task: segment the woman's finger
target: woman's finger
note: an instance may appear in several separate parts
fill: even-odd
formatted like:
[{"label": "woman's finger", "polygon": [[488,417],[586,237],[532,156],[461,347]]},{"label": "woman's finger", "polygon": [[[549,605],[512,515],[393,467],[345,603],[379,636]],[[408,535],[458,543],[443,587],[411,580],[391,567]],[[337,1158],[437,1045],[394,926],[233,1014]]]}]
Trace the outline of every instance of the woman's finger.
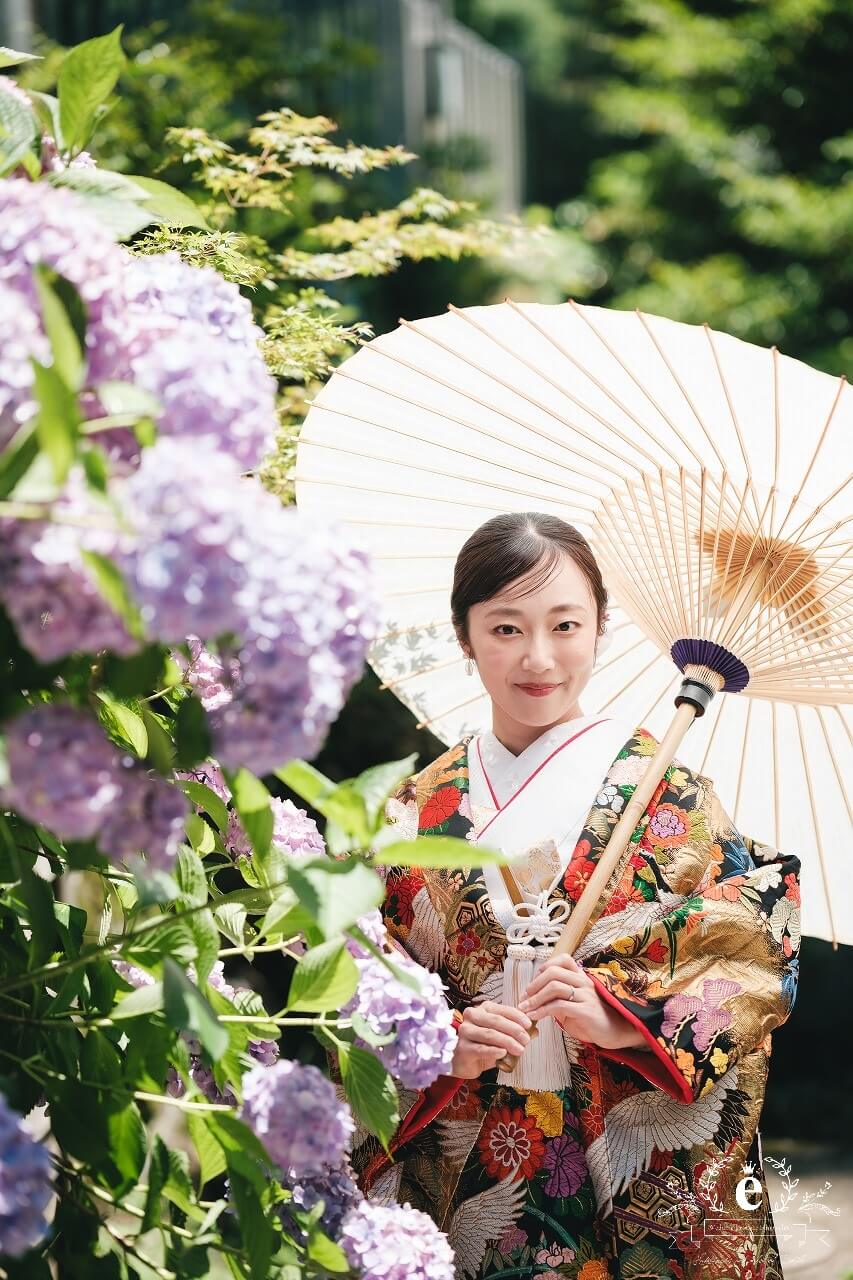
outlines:
[{"label": "woman's finger", "polygon": [[466,1016],[474,1018],[483,1025],[490,1025],[500,1016],[516,1023],[525,1030],[529,1029],[531,1022],[529,1018],[525,1013],[514,1007],[505,1005],[494,1001],[485,1001],[482,1005],[472,1006],[466,1012]]},{"label": "woman's finger", "polygon": [[584,990],[578,982],[565,973],[554,976],[548,981],[535,990],[531,986],[523,999],[520,1003],[520,1007],[526,1012],[532,1015],[533,1011],[544,1002],[555,999],[571,1000],[580,998]]},{"label": "woman's finger", "polygon": [[558,1000],[544,1005],[535,1011],[535,1020],[538,1022],[547,1017],[552,1017],[562,1026],[578,1038],[584,1038],[574,1028],[583,1023],[584,1019],[583,1010],[573,1002]]},{"label": "woman's finger", "polygon": [[523,1053],[530,1042],[530,1038],[527,1033],[520,1030],[514,1033],[508,1033],[495,1027],[471,1027],[470,1031],[465,1038],[465,1043],[475,1051],[481,1048],[500,1048],[501,1052],[510,1053],[516,1057]]},{"label": "woman's finger", "polygon": [[[571,957],[561,957],[552,958],[544,962],[527,988],[525,996],[533,994],[542,989],[549,980],[559,976],[570,978],[579,985],[591,984],[591,980],[582,968],[573,961]],[[571,964],[564,963],[571,960]]]}]

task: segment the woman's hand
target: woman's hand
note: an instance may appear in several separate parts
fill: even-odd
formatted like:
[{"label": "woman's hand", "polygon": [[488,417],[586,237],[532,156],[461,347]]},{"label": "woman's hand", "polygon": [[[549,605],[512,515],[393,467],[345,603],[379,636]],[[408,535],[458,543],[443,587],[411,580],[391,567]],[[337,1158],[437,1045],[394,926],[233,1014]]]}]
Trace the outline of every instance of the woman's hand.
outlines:
[{"label": "woman's hand", "polygon": [[497,1062],[507,1054],[517,1057],[521,1055],[529,1042],[528,1030],[532,1025],[531,1018],[519,1010],[490,1000],[467,1008],[457,1029],[458,1041],[450,1071],[451,1075],[464,1079],[473,1079],[495,1066]]},{"label": "woman's hand", "polygon": [[546,960],[526,990],[518,1007],[535,1021],[550,1016],[573,1038],[608,1049],[648,1047],[646,1040],[631,1022],[603,999],[589,975],[570,955],[556,955]]}]

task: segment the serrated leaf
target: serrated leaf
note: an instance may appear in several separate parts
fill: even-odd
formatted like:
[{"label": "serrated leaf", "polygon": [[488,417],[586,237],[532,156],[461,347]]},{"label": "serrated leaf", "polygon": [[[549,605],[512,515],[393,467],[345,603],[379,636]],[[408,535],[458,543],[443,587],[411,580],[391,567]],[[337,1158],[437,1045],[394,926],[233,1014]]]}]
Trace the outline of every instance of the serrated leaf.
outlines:
[{"label": "serrated leaf", "polygon": [[216,825],[220,832],[224,834],[227,830],[229,822],[229,812],[227,806],[215,792],[203,783],[193,780],[179,780],[179,784],[186,794],[192,801],[206,812]]},{"label": "serrated leaf", "polygon": [[23,158],[34,146],[37,135],[37,120],[35,110],[12,94],[0,89],[0,174],[7,174],[16,168]]},{"label": "serrated leaf", "polygon": [[331,941],[310,949],[302,956],[293,972],[287,1006],[289,1011],[325,1012],[338,1010],[351,998],[357,988],[359,975],[355,962],[343,942]]},{"label": "serrated leaf", "polygon": [[178,851],[175,877],[181,891],[181,900],[180,904],[182,908],[201,906],[208,901],[208,885],[203,864],[197,852],[187,844],[180,844]]},{"label": "serrated leaf", "polygon": [[85,145],[94,121],[97,109],[111,93],[125,62],[120,42],[122,26],[118,26],[109,34],[86,41],[72,48],[63,59],[58,76],[58,93],[62,131],[68,148],[76,149]]},{"label": "serrated leaf", "polygon": [[146,756],[148,749],[148,735],[144,720],[138,713],[116,700],[106,690],[97,690],[97,696],[104,709],[99,716],[106,724],[107,728],[116,734],[140,760]]},{"label": "serrated leaf", "polygon": [[208,909],[188,917],[188,923],[194,938],[197,950],[195,966],[199,982],[206,981],[218,957],[219,945],[219,933],[212,914]]},{"label": "serrated leaf", "polygon": [[139,1232],[144,1234],[159,1223],[163,1191],[169,1176],[169,1153],[160,1135],[154,1135],[148,1172],[148,1184],[144,1203],[143,1216]]},{"label": "serrated leaf", "polygon": [[146,1132],[138,1107],[133,1101],[108,1117],[109,1155],[118,1176],[110,1185],[117,1196],[122,1196],[134,1187],[139,1180],[145,1162],[147,1143]]},{"label": "serrated leaf", "polygon": [[410,777],[415,770],[417,752],[402,759],[375,766],[365,771],[352,780],[353,789],[363,798],[371,831],[373,833],[383,818],[385,802],[406,778]]},{"label": "serrated leaf", "polygon": [[336,784],[307,762],[299,760],[295,760],[275,771],[275,775],[292,790],[314,808],[318,808],[317,801],[333,790]]},{"label": "serrated leaf", "polygon": [[226,771],[226,778],[232,791],[232,801],[253,848],[255,865],[263,884],[270,885],[279,883],[283,877],[284,862],[281,856],[276,857],[271,847],[274,824],[270,794],[260,779],[246,769],[241,769],[234,774]]},{"label": "serrated leaf", "polygon": [[368,1129],[377,1136],[386,1149],[399,1123],[399,1107],[397,1093],[390,1075],[374,1055],[355,1046],[349,1046],[339,1051],[339,1062],[345,1093],[357,1116]]},{"label": "serrated leaf", "polygon": [[187,1127],[198,1157],[199,1165],[199,1180],[201,1188],[211,1180],[220,1176],[226,1169],[225,1155],[222,1146],[212,1133],[210,1120],[199,1113],[187,1113]]},{"label": "serrated leaf", "polygon": [[214,918],[220,931],[234,944],[240,946],[244,945],[247,914],[245,906],[239,903],[231,902],[226,902],[214,908]]},{"label": "serrated leaf", "polygon": [[148,198],[145,206],[157,221],[174,228],[195,227],[208,230],[209,225],[198,207],[191,198],[169,184],[157,179],[130,174],[130,180],[145,192]]},{"label": "serrated leaf", "polygon": [[207,1053],[215,1061],[228,1049],[228,1034],[226,1029],[219,1023],[213,1010],[197,986],[190,981],[186,974],[170,957],[166,957],[163,964],[164,1010],[167,1021],[176,1030],[187,1031],[196,1036]]},{"label": "serrated leaf", "polygon": [[512,860],[500,851],[478,844],[473,846],[469,841],[448,836],[421,836],[415,841],[396,841],[382,845],[373,851],[371,861],[375,864],[391,866],[399,865],[453,869],[505,864],[511,865]]},{"label": "serrated leaf", "polygon": [[322,1232],[313,1232],[309,1238],[307,1250],[310,1259],[325,1270],[334,1273],[347,1273],[350,1269],[349,1262],[341,1247]]},{"label": "serrated leaf", "polygon": [[336,862],[330,859],[316,859],[289,867],[288,882],[296,893],[302,906],[315,921],[327,939],[339,934],[367,912],[380,905],[384,898],[384,886],[377,873],[360,861]]},{"label": "serrated leaf", "polygon": [[114,1021],[118,1021],[141,1016],[147,1016],[163,1009],[163,983],[155,982],[136,989],[120,999],[111,1012],[111,1016]]}]

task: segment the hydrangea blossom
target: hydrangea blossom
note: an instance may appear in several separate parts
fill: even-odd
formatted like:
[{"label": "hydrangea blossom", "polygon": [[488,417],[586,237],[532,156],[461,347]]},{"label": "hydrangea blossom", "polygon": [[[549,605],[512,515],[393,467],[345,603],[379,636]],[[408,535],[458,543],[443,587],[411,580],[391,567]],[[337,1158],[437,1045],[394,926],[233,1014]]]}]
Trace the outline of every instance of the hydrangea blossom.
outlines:
[{"label": "hydrangea blossom", "polygon": [[202,701],[210,715],[216,754],[223,765],[235,768],[248,763],[258,773],[270,772],[290,759],[315,755],[362,665],[377,626],[378,606],[366,557],[360,549],[340,548],[340,534],[285,507],[254,483],[239,481],[234,462],[221,453],[205,455],[205,485],[196,483],[196,451],[185,441],[162,440],[146,451],[140,469],[123,484],[126,511],[136,531],[123,539],[117,558],[151,637],[171,644],[191,635],[211,639],[229,632],[236,637],[231,648],[220,643],[221,659],[195,651],[192,666],[204,662]]},{"label": "hydrangea blossom", "polygon": [[294,1207],[308,1213],[322,1200],[324,1206],[319,1221],[322,1230],[332,1239],[338,1239],[345,1216],[364,1198],[350,1173],[345,1170],[330,1169],[322,1173],[294,1180],[287,1176],[282,1179],[283,1185],[291,1190],[292,1200],[281,1205],[279,1211],[283,1226],[291,1235],[297,1235],[300,1229],[291,1212]]},{"label": "hydrangea blossom", "polygon": [[[316,823],[304,810],[299,808],[289,799],[272,798],[270,803],[274,821],[271,845],[289,857],[304,858],[325,855],[325,845]],[[229,815],[229,824],[224,839],[225,844],[234,857],[251,857],[252,845],[235,811]]]},{"label": "hydrangea blossom", "polygon": [[195,635],[189,635],[186,639],[190,652],[189,662],[179,650],[173,651],[172,656],[181,669],[188,684],[194,691],[206,710],[211,711],[227,704],[232,698],[232,685],[239,673],[239,665],[233,661],[230,677],[226,677],[223,666],[219,659],[205,647],[201,639]]},{"label": "hydrangea blossom", "polygon": [[110,810],[119,801],[121,794],[120,756],[97,723],[85,713],[65,704],[38,706],[15,717],[6,728],[9,780],[5,790],[5,802],[31,822],[43,825],[64,840],[86,840],[96,835]]},{"label": "hydrangea blossom", "polygon": [[51,520],[0,519],[0,599],[8,613],[24,646],[41,662],[50,663],[79,652],[93,653],[106,649],[125,656],[138,650],[139,644],[101,594],[82,554],[86,550],[109,555],[116,541],[110,513],[87,489],[81,468],[73,468],[61,496],[53,503]]},{"label": "hydrangea blossom", "polygon": [[265,1147],[273,1161],[284,1170],[292,1170],[292,1176],[297,1179],[340,1166],[354,1131],[354,1123],[349,1107],[338,1100],[333,1084],[315,1067],[283,1059],[270,1068],[259,1065],[251,1070],[243,1079],[244,1100],[241,1116]]},{"label": "hydrangea blossom", "polygon": [[50,1157],[47,1149],[29,1134],[21,1117],[9,1107],[5,1099],[0,1094],[0,1254],[15,1258],[40,1243],[47,1231],[45,1216],[52,1194]]},{"label": "hydrangea blossom", "polygon": [[358,989],[344,1012],[344,1016],[358,1012],[379,1036],[395,1034],[394,1040],[383,1046],[363,1045],[377,1056],[389,1072],[407,1088],[425,1089],[450,1068],[457,1040],[451,1011],[444,996],[441,981],[437,974],[429,972],[402,953],[395,953],[392,962],[418,979],[420,991],[416,991],[394,977],[380,961],[374,958],[356,960],[360,975]]},{"label": "hydrangea blossom", "polygon": [[[383,950],[388,940],[385,926],[381,913],[378,909],[373,909],[358,919],[356,924],[377,949]],[[371,958],[372,953],[362,944],[353,938],[348,938],[346,944],[347,948],[354,958],[365,960]]]},{"label": "hydrangea blossom", "polygon": [[256,356],[263,333],[253,321],[251,303],[240,292],[236,285],[225,280],[214,269],[186,265],[175,251],[159,254],[133,258],[128,267],[125,279],[126,294],[131,322],[138,315],[167,316],[184,323],[202,325],[208,332],[224,338]]},{"label": "hydrangea blossom", "polygon": [[144,770],[132,757],[121,754],[87,713],[65,704],[40,705],[15,717],[7,727],[9,781],[5,790],[5,801],[30,821],[44,825],[63,840],[96,839],[103,854],[130,864],[141,850],[146,854],[146,865],[166,869],[171,865],[184,829],[188,807],[185,797],[177,788]]},{"label": "hydrangea blossom", "polygon": [[44,363],[50,359],[50,349],[37,313],[26,296],[0,283],[0,452],[6,447],[22,424],[32,416],[36,408],[33,392],[34,375],[32,358]]},{"label": "hydrangea blossom", "polygon": [[123,281],[129,254],[112,240],[102,224],[82,200],[68,190],[20,178],[0,179],[0,281],[24,293],[37,311],[38,299],[33,269],[36,264],[46,265],[68,280],[78,290],[85,307],[88,321],[86,343],[90,351],[98,344],[100,326],[106,322],[118,329],[125,303]]},{"label": "hydrangea blossom", "polygon": [[183,791],[156,775],[132,766],[125,767],[122,777],[121,802],[107,814],[98,834],[98,842],[102,852],[131,866],[139,853],[144,852],[146,868],[168,871],[172,868],[185,830],[189,807]]},{"label": "hydrangea blossom", "polygon": [[345,1217],[341,1230],[340,1243],[353,1269],[365,1280],[454,1280],[454,1253],[446,1237],[429,1216],[407,1204],[386,1206],[363,1200]]}]

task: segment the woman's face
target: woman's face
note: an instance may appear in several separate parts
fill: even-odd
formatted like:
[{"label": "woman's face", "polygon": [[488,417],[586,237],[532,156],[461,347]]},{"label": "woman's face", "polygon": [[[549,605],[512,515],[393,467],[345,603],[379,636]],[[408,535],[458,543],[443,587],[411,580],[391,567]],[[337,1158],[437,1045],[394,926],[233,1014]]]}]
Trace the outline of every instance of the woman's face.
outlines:
[{"label": "woman's face", "polygon": [[583,715],[578,701],[593,669],[598,628],[596,605],[586,577],[570,556],[563,554],[546,582],[536,592],[521,596],[530,578],[518,579],[489,600],[470,607],[468,618],[470,649],[493,705],[493,732],[508,748],[519,753],[549,727]]}]

